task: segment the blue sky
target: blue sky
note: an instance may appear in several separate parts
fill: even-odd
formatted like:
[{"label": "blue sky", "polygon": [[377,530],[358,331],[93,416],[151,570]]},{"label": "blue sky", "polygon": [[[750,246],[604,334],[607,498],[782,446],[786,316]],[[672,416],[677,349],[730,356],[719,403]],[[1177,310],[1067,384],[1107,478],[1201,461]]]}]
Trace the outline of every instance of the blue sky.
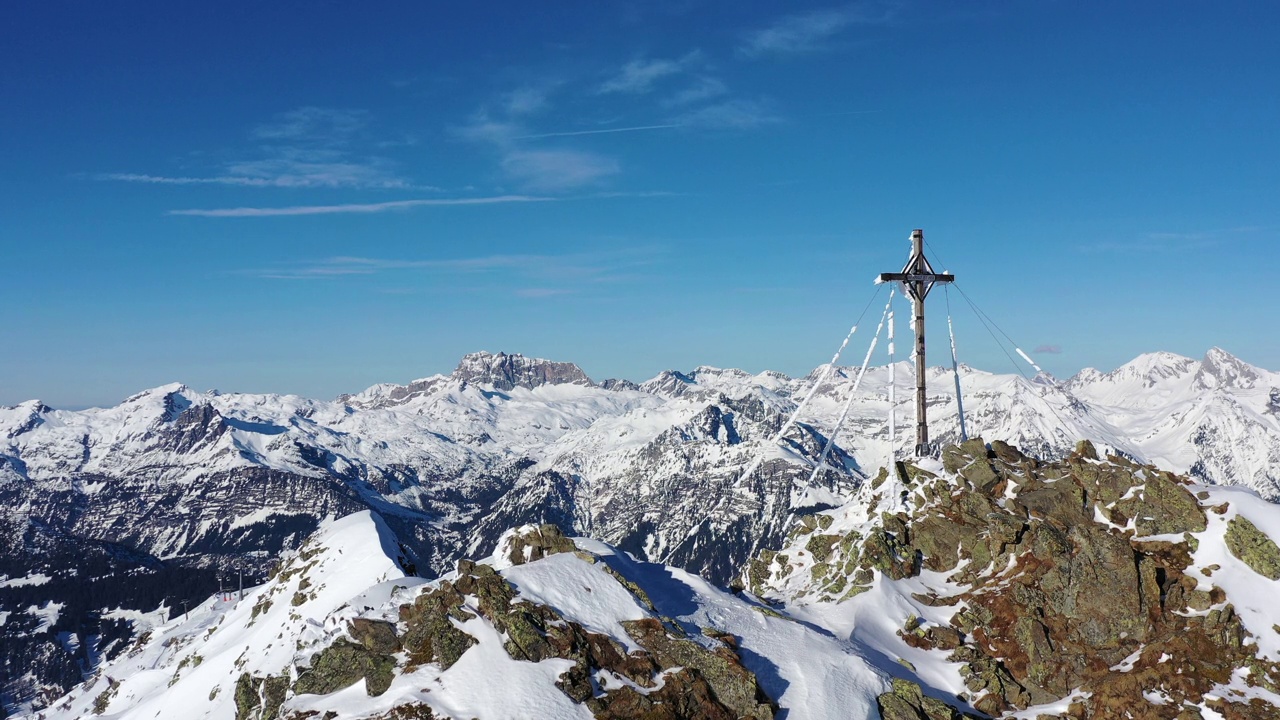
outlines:
[{"label": "blue sky", "polygon": [[[924,227],[936,267],[957,273],[960,287],[1048,370],[1063,377],[1087,365],[1110,369],[1145,351],[1168,350],[1197,357],[1216,344],[1261,367],[1280,368],[1271,273],[1280,232],[1280,8],[1271,3],[1203,2],[746,3],[686,2],[444,3],[133,3],[9,2],[0,13],[0,242],[6,350],[0,355],[0,405],[32,398],[67,407],[117,402],[135,390],[177,380],[201,389],[331,395],[450,370],[465,351],[502,350],[577,362],[593,377],[648,378],[661,370],[707,364],[800,374],[825,361],[874,292],[873,276],[902,267],[911,228]],[[989,370],[1011,372],[1010,362],[953,291],[961,359]],[[945,296],[931,296],[930,357],[945,359]],[[860,361],[876,318],[870,318],[847,358]]]}]

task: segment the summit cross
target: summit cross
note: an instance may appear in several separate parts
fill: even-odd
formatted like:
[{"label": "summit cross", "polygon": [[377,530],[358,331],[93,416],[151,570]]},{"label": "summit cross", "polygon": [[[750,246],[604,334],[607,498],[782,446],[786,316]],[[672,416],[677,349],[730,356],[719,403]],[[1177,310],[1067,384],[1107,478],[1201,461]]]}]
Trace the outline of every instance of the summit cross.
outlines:
[{"label": "summit cross", "polygon": [[917,456],[933,455],[929,440],[926,405],[926,367],[924,310],[926,297],[936,283],[954,283],[954,275],[936,273],[925,256],[923,229],[916,229],[911,233],[912,254],[901,272],[880,274],[877,282],[902,282],[903,291],[912,301],[914,316],[915,344],[917,441],[915,451]]}]

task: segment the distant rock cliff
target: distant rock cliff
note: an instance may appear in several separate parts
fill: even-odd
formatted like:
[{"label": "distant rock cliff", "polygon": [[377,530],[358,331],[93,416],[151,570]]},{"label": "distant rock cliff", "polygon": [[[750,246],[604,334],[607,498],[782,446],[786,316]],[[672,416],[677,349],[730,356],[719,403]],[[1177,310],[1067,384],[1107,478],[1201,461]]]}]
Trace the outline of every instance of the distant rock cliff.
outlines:
[{"label": "distant rock cliff", "polygon": [[593,386],[591,379],[575,364],[531,358],[516,354],[478,352],[465,355],[452,374],[453,378],[468,382],[486,384],[498,390],[511,390],[517,387],[530,389],[549,384],[569,384]]}]

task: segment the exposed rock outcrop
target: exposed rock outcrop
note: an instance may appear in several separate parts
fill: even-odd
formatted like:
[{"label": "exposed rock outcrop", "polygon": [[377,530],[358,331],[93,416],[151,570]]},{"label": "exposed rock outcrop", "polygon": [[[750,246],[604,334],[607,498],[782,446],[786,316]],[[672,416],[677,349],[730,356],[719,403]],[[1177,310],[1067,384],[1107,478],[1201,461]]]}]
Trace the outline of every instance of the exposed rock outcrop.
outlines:
[{"label": "exposed rock outcrop", "polygon": [[530,389],[549,384],[571,384],[593,386],[593,382],[576,364],[532,358],[517,354],[478,352],[465,355],[452,374],[455,379],[490,385],[496,389],[506,391],[519,387]]},{"label": "exposed rock outcrop", "polygon": [[[503,637],[503,650],[514,660],[538,663],[554,658],[572,662],[555,683],[568,698],[587,707],[599,719],[645,718],[679,720],[772,720],[775,708],[736,652],[732,635],[715,635],[710,647],[686,638],[677,623],[651,618],[622,622],[625,632],[640,649],[628,651],[616,638],[588,630],[551,607],[518,597],[517,589],[490,566],[465,560],[458,562],[456,577],[438,582],[399,607],[399,624],[357,617],[346,624],[347,633],[314,654],[291,688],[279,678],[242,676],[235,690],[239,720],[274,718],[289,689],[296,695],[333,693],[363,680],[369,696],[382,695],[398,674],[411,672],[428,663],[447,671],[478,641],[463,626],[480,618]],[[554,525],[524,527],[508,535],[504,553],[514,565],[532,562],[553,554],[571,552],[594,565],[598,559],[580,550]],[[428,706],[415,705],[398,708],[389,718],[433,717]],[[653,607],[644,592],[607,569],[642,606]]]},{"label": "exposed rock outcrop", "polygon": [[1260,531],[1244,516],[1236,516],[1229,522],[1225,538],[1229,550],[1256,572],[1272,580],[1280,580],[1280,549],[1274,541]]},{"label": "exposed rock outcrop", "polygon": [[[578,550],[572,540],[565,536],[562,530],[555,524],[545,523],[538,526],[529,526],[517,529],[504,537],[506,544],[500,544],[499,552],[506,557],[512,565],[518,565],[537,560],[553,554],[565,552],[574,552]],[[466,567],[474,567],[473,563]]]},{"label": "exposed rock outcrop", "polygon": [[[936,472],[905,466],[896,485],[883,473],[870,484],[903,496],[871,498],[887,506],[862,533],[832,534],[829,515],[801,520],[789,548],[803,547],[809,569],[808,593],[826,603],[854,596],[880,576],[890,581],[913,577],[925,570],[946,574],[962,591],[944,596],[918,596],[926,606],[957,606],[948,624],[929,624],[913,618],[899,633],[906,645],[945,652],[950,661],[960,663],[968,690],[960,699],[991,716],[1072,698],[1061,718],[1202,718],[1198,708],[1209,707],[1229,718],[1275,718],[1276,707],[1248,694],[1249,686],[1275,692],[1280,683],[1280,665],[1260,656],[1257,642],[1222,589],[1203,580],[1213,569],[1197,570],[1194,555],[1209,524],[1208,510],[1225,514],[1227,506],[1205,508],[1183,478],[1112,455],[1102,460],[1088,441],[1063,461],[1047,463],[1026,456],[1008,444],[973,440],[944,450]],[[1232,553],[1264,578],[1280,579],[1280,547],[1239,514],[1227,522],[1224,542]],[[880,697],[884,718],[950,718],[952,710],[906,685]],[[795,571],[785,553],[763,552],[745,573],[749,586],[761,594]]]}]

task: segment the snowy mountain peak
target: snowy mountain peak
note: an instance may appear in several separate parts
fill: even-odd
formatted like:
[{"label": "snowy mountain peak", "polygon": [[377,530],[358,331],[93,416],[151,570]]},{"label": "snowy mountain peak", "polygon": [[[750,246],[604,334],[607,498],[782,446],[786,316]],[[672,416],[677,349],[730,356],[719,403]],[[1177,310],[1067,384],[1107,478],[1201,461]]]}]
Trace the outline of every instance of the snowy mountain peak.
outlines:
[{"label": "snowy mountain peak", "polygon": [[393,383],[379,383],[357,394],[344,394],[337,397],[336,402],[364,409],[393,407],[407,403],[415,399],[429,394],[450,380],[450,376],[437,375],[413,381],[407,385],[400,385]]},{"label": "snowy mountain peak", "polygon": [[750,374],[743,370],[731,368],[726,369],[708,365],[700,365],[690,374],[695,378],[702,376],[718,377],[723,376],[738,379],[745,379],[751,377]]},{"label": "snowy mountain peak", "polygon": [[1157,384],[1162,380],[1183,375],[1196,365],[1195,360],[1173,353],[1161,351],[1143,354],[1109,374],[1113,376],[1124,375],[1122,376],[1141,378],[1147,382],[1149,387]]},{"label": "snowy mountain peak", "polygon": [[[80,718],[107,714],[120,718],[211,718],[250,717],[277,717],[265,710],[251,679],[269,678],[268,699],[278,684],[301,672],[319,672],[305,665],[349,625],[360,628],[357,612],[382,604],[424,582],[404,575],[395,538],[380,516],[366,511],[327,521],[298,551],[285,557],[277,574],[267,584],[247,591],[242,601],[233,593],[219,593],[197,607],[151,629],[102,672],[93,675],[81,689],[38,717]],[[167,683],[153,682],[162,672]]]},{"label": "snowy mountain peak", "polygon": [[1207,352],[1197,371],[1195,380],[1197,387],[1205,389],[1228,387],[1239,389],[1251,389],[1257,384],[1263,374],[1259,369],[1242,361],[1219,347],[1214,347]]},{"label": "snowy mountain peak", "polygon": [[191,388],[180,382],[172,382],[167,384],[144,390],[125,399],[121,404],[142,404],[151,401],[155,398],[163,398],[171,395],[189,393]]},{"label": "snowy mountain peak", "polygon": [[666,370],[658,375],[640,384],[640,389],[646,392],[668,398],[675,398],[681,396],[690,390],[691,386],[697,386],[695,378],[675,370]]},{"label": "snowy mountain peak", "polygon": [[0,410],[10,410],[26,414],[43,414],[53,409],[38,399],[33,400],[23,401],[12,407],[6,407],[0,406]]},{"label": "snowy mountain peak", "polygon": [[498,390],[511,390],[517,387],[530,389],[549,384],[571,384],[591,387],[596,384],[575,364],[528,357],[518,354],[508,354],[501,352],[493,354],[484,351],[465,355],[452,374],[452,378],[472,383],[489,385]]},{"label": "snowy mountain peak", "polygon": [[31,400],[20,403],[13,407],[0,407],[0,437],[12,438],[34,428],[44,422],[44,415],[54,410],[38,400]]}]

